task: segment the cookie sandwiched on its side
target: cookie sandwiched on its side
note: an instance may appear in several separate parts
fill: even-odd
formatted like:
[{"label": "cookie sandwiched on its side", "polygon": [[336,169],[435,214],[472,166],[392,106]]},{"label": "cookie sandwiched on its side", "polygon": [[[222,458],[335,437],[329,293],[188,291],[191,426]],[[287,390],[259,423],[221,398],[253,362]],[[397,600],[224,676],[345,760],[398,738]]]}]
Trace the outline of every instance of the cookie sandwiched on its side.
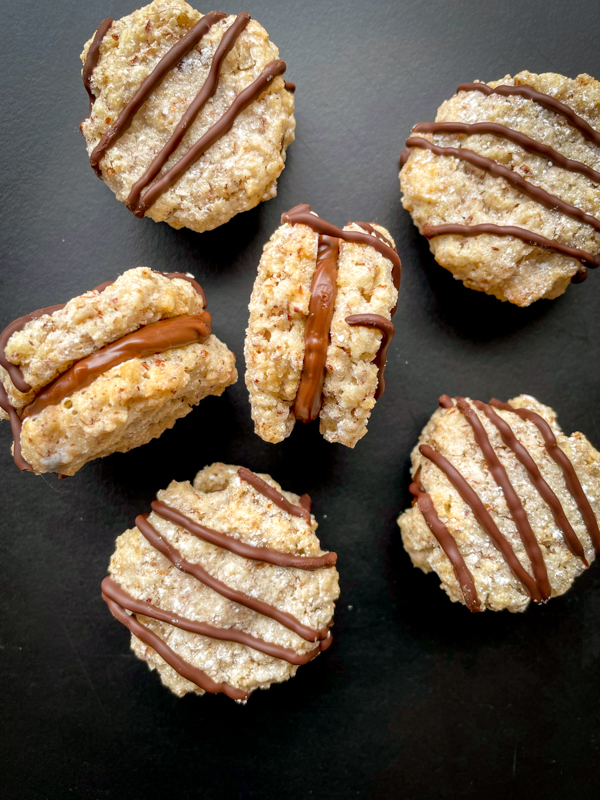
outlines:
[{"label": "cookie sandwiched on its side", "polygon": [[126,452],[159,436],[202,399],[210,394],[219,395],[237,379],[234,354],[213,334],[203,290],[192,277],[179,273],[165,274],[143,267],[127,270],[123,275],[63,304],[42,309],[15,320],[0,335],[0,418],[10,419],[14,439],[13,452],[16,464],[22,470],[73,475],[88,461],[117,452]]},{"label": "cookie sandwiched on its side", "polygon": [[504,403],[494,399],[487,403],[442,395],[438,409],[426,425],[412,454],[413,506],[398,518],[404,546],[414,565],[426,572],[435,571],[451,600],[465,604],[472,611],[495,610],[524,611],[531,601],[542,603],[567,591],[575,580],[600,553],[600,454],[580,432],[566,437],[558,424],[554,410],[525,394]]},{"label": "cookie sandwiched on its side", "polygon": [[81,124],[92,168],[134,215],[166,222],[176,229],[186,227],[199,232],[216,228],[235,216],[276,195],[278,177],[284,168],[287,146],[293,141],[295,128],[293,85],[284,81],[285,63],[263,27],[245,12],[236,16],[214,11],[204,16],[182,0],[157,0],[119,20],[105,19],[83,49],[83,80],[90,99],[90,114]]},{"label": "cookie sandwiched on its side", "polygon": [[387,230],[375,223],[351,222],[341,229],[317,216],[308,205],[299,205],[282,216],[282,224],[264,247],[249,307],[250,314],[245,343],[246,375],[256,433],[267,442],[279,442],[290,435],[296,421],[310,422],[320,417],[320,430],[325,439],[352,447],[366,434],[368,418],[385,385],[384,376],[387,349],[394,333],[392,318],[397,303],[401,264],[392,239]]},{"label": "cookie sandwiched on its side", "polygon": [[434,123],[420,123],[413,128],[401,158],[400,179],[404,205],[422,234],[427,237],[437,262],[468,287],[524,307],[542,298],[554,299],[565,292],[571,282],[582,282],[589,269],[600,265],[600,83],[584,73],[573,80],[555,73],[535,74],[525,71],[498,81],[460,84],[455,95],[440,106]]},{"label": "cookie sandwiched on its side", "polygon": [[132,631],[131,647],[136,655],[159,673],[161,680],[175,695],[221,693],[241,703],[255,691],[292,678],[300,665],[306,664],[331,645],[334,604],[340,593],[335,553],[323,551],[315,532],[317,527],[308,495],[299,496],[283,490],[269,475],[258,475],[245,468],[216,463],[198,472],[193,484],[173,481],[166,490],[160,491],[150,513],[137,516],[136,526],[118,537],[107,577],[102,584],[102,594],[114,616]]}]

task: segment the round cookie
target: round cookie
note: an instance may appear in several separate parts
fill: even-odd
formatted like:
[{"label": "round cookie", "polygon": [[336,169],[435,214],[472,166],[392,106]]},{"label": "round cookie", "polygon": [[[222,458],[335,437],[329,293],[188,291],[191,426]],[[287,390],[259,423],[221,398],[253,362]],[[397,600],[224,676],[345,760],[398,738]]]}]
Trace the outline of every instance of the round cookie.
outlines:
[{"label": "round cookie", "polygon": [[220,11],[202,15],[182,0],[157,0],[119,20],[106,19],[82,50],[84,84],[90,97],[90,113],[80,126],[86,141],[91,164],[99,176],[134,214],[201,232],[221,225],[237,214],[275,196],[277,180],[284,167],[287,147],[293,141],[295,128],[293,86],[284,82],[285,63],[278,58],[278,50],[260,24],[245,13],[228,16]]},{"label": "round cookie", "polygon": [[428,241],[437,262],[468,287],[524,307],[542,298],[554,298],[565,292],[570,282],[582,282],[588,269],[600,263],[600,83],[584,73],[573,80],[554,73],[536,74],[524,71],[496,82],[462,84],[455,95],[439,107],[435,122],[415,125],[401,158],[402,203]]},{"label": "round cookie", "polygon": [[254,691],[294,677],[299,665],[306,663],[331,645],[334,603],[340,594],[335,554],[322,551],[315,533],[318,524],[310,512],[310,498],[286,492],[268,475],[257,475],[244,468],[217,463],[200,470],[193,483],[173,481],[152,504],[152,513],[138,516],[135,527],[119,536],[102,591],[112,613],[132,631],[131,646],[136,655],[159,673],[162,683],[179,696],[189,693],[223,693],[241,703]]},{"label": "round cookie", "polygon": [[127,270],[123,275],[63,304],[36,311],[11,323],[0,335],[0,418],[10,419],[13,434],[15,463],[22,470],[73,475],[88,461],[117,452],[126,452],[159,436],[208,394],[220,394],[237,379],[234,354],[211,332],[211,315],[205,311],[206,301],[201,287],[189,276],[178,273],[165,274],[143,267]]},{"label": "round cookie", "polygon": [[387,348],[395,332],[391,320],[397,301],[400,276],[400,261],[388,230],[374,223],[351,222],[342,230],[320,218],[305,204],[282,215],[282,223],[264,247],[249,307],[250,314],[245,343],[246,377],[256,434],[266,441],[279,442],[289,436],[297,420],[308,423],[320,416],[320,430],[325,439],[352,447],[366,434],[368,418],[385,385],[383,377]]},{"label": "round cookie", "polygon": [[524,394],[505,403],[493,399],[489,404],[443,395],[438,409],[424,428],[412,453],[413,507],[398,517],[403,543],[414,564],[425,572],[436,571],[446,592],[452,601],[466,604],[471,611],[494,610],[524,611],[531,601],[542,603],[565,592],[600,552],[600,455],[581,432],[566,436],[557,424],[555,411]]}]

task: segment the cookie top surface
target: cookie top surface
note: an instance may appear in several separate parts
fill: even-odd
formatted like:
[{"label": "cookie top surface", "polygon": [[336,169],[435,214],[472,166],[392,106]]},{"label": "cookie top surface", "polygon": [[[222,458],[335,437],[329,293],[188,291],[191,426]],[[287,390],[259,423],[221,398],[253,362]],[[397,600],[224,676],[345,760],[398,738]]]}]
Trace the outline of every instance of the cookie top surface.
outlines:
[{"label": "cookie top surface", "polygon": [[[154,532],[180,555],[167,557],[150,543],[143,519],[117,539],[117,548],[110,565],[111,578],[132,598],[174,612],[188,620],[207,623],[220,631],[218,635],[202,635],[158,619],[137,615],[142,624],[148,627],[188,664],[204,672],[211,680],[247,694],[293,676],[299,664],[315,656],[330,638],[328,631],[339,590],[337,572],[333,566],[305,569],[274,564],[240,555],[232,550],[241,543],[251,548],[266,548],[291,557],[328,559],[315,535],[316,521],[309,513],[299,516],[287,512],[241,477],[236,466],[214,464],[198,473],[193,485],[174,482],[157,496],[159,503],[147,519]],[[163,683],[180,696],[189,691],[204,693],[202,685],[187,679],[147,645],[133,639],[134,651],[159,671]],[[231,540],[222,547],[202,537],[202,529],[194,536],[194,523]],[[184,515],[192,532],[168,519],[169,509]],[[267,475],[256,476],[282,497],[280,486]],[[297,509],[299,496],[285,492],[282,496]],[[240,640],[240,633],[254,638],[254,647]],[[191,574],[189,565],[198,565],[203,572]],[[263,614],[256,610],[252,600],[263,604]],[[270,654],[273,645],[279,656]]]},{"label": "cookie top surface", "polygon": [[[274,233],[264,249],[249,306],[250,314],[245,343],[246,383],[250,396],[256,433],[267,441],[279,442],[290,434],[296,421],[295,403],[301,383],[306,351],[306,331],[317,264],[320,234],[307,224],[284,222]],[[375,314],[385,322],[391,319],[398,295],[394,282],[395,267],[390,258],[367,243],[377,235],[386,239],[389,248],[395,243],[386,229],[374,223],[366,228],[364,223],[347,223],[340,235],[357,233],[365,238],[365,243],[339,240],[333,306],[325,362],[325,370],[320,411],[320,429],[325,438],[353,447],[366,432],[366,423],[373,407],[380,374],[375,361],[385,337],[379,328],[348,324],[347,317],[359,314]]]},{"label": "cookie top surface", "polygon": [[[427,572],[435,570],[451,600],[468,604],[471,610],[524,610],[532,599],[541,602],[565,592],[600,550],[600,455],[581,433],[565,436],[557,423],[554,410],[523,394],[503,405],[494,400],[490,405],[462,398],[446,399],[446,406],[435,412],[424,429],[412,454],[413,493],[417,502],[399,518],[404,545],[415,565]],[[468,497],[468,486],[476,497]]]},{"label": "cookie top surface", "polygon": [[[483,167],[442,151],[433,152],[415,143],[400,173],[404,205],[421,231],[453,223],[463,226],[489,225],[519,228],[525,240],[529,231],[545,246],[536,246],[513,235],[507,237],[490,233],[433,235],[429,244],[438,262],[468,286],[524,307],[541,298],[553,298],[563,293],[573,277],[582,270],[582,261],[551,248],[573,248],[589,258],[592,266],[600,245],[600,84],[587,74],[573,80],[554,73],[534,74],[526,71],[486,85],[490,87],[532,87],[534,99],[518,94],[481,92],[470,83],[438,108],[434,129],[417,124],[407,143],[424,140],[439,147],[463,149],[490,161]],[[458,132],[443,128],[442,123],[460,123],[467,126],[480,125],[479,131],[471,127]],[[545,98],[557,101],[565,107],[562,112],[545,106]],[[532,198],[524,191],[542,189],[543,194]],[[495,164],[510,172],[491,174]],[[556,207],[556,197],[571,209]],[[568,119],[570,110],[580,119]],[[480,129],[485,122],[489,130]]]},{"label": "cookie top surface", "polygon": [[[273,63],[279,64],[278,51],[260,24],[245,14],[238,17],[213,13],[203,16],[182,0],[158,0],[110,25],[99,45],[98,60],[90,79],[90,90],[95,98],[90,115],[80,126],[91,158],[103,135],[111,130],[138,90],[163,59],[202,19],[206,22],[204,35],[164,76],[133,115],[126,130],[113,140],[96,165],[101,175],[120,201],[130,201],[128,207],[157,221],[165,221],[175,228],[187,227],[197,231],[212,229],[276,194],[276,181],[283,168],[286,149],[295,136],[294,99],[280,74],[266,78],[258,96],[233,117],[232,127],[227,132],[220,121],[236,100]],[[171,187],[153,197],[153,202],[141,212],[130,196],[134,184],[141,179],[170,140],[182,118],[204,86],[206,96],[214,85],[215,90],[183,133],[183,137],[156,175],[159,180],[187,154],[219,122],[223,134],[179,175]],[[228,52],[212,64],[222,41]],[[143,193],[157,185],[146,179],[140,200],[147,196]],[[93,39],[88,40],[82,54],[84,65]],[[236,26],[227,41],[223,40],[231,26]]]}]

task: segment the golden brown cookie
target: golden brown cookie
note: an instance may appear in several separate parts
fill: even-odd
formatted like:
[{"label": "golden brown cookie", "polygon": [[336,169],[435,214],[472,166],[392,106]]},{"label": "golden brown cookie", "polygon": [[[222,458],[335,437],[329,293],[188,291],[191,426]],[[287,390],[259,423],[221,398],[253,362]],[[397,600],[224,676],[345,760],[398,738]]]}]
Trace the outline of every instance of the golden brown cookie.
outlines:
[{"label": "golden brown cookie", "polygon": [[366,434],[368,418],[385,385],[383,377],[387,349],[394,333],[391,317],[396,306],[400,276],[400,261],[389,232],[375,223],[351,222],[341,230],[317,216],[308,205],[301,205],[282,216],[282,223],[265,246],[249,306],[250,314],[245,343],[246,375],[256,433],[267,442],[278,442],[290,435],[296,421],[309,422],[320,417],[320,431],[327,440],[353,447]]},{"label": "golden brown cookie", "polygon": [[282,76],[286,66],[264,29],[245,12],[235,16],[217,12],[202,15],[183,0],[157,0],[119,20],[105,19],[82,52],[84,84],[90,97],[90,113],[81,125],[93,169],[132,213],[197,231],[211,230],[239,214],[276,195],[277,180],[284,167],[287,146],[295,139],[294,98]]},{"label": "golden brown cookie", "polygon": [[580,282],[587,276],[587,268],[600,265],[600,84],[587,74],[573,80],[554,73],[535,74],[525,71],[495,82],[461,84],[456,95],[439,107],[435,123],[420,123],[414,127],[402,157],[400,174],[403,203],[421,232],[427,237],[436,260],[466,286],[525,307],[541,298],[554,298],[565,292],[571,281]]},{"label": "golden brown cookie", "polygon": [[435,571],[451,600],[466,604],[471,611],[496,610],[523,611],[531,601],[542,603],[567,591],[600,552],[600,455],[581,432],[566,436],[557,423],[555,411],[525,394],[504,403],[495,399],[489,403],[441,396],[439,408],[425,427],[412,454],[413,507],[398,518],[404,545],[414,564],[425,572]]},{"label": "golden brown cookie", "polygon": [[246,469],[218,463],[199,471],[193,483],[173,481],[152,504],[152,513],[138,516],[135,527],[119,536],[101,592],[114,616],[131,630],[133,652],[159,673],[162,682],[176,694],[223,693],[239,702],[245,702],[253,691],[290,679],[299,668],[331,645],[334,602],[339,594],[336,554],[322,551],[315,533],[318,524],[310,512],[310,498],[286,492],[268,475],[259,476]]},{"label": "golden brown cookie", "polygon": [[144,267],[127,270],[123,275],[61,305],[41,309],[14,321],[0,335],[0,418],[10,418],[14,439],[14,458],[19,469],[72,475],[88,461],[117,452],[126,452],[159,436],[208,394],[220,394],[237,379],[235,357],[211,331],[211,315],[205,310],[206,302],[203,291],[191,277],[180,273],[163,274]]}]

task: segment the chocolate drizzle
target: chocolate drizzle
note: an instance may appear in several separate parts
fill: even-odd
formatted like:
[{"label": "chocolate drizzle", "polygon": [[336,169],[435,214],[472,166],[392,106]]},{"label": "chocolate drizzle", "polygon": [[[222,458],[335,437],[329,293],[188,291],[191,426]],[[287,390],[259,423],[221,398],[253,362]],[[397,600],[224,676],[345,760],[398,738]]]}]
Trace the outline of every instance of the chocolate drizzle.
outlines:
[{"label": "chocolate drizzle", "polygon": [[305,504],[296,505],[290,502],[286,497],[257,475],[245,467],[238,468],[238,475],[240,479],[250,484],[258,492],[272,501],[280,508],[290,514],[297,517],[302,517],[309,525],[311,522],[310,509],[307,509]]},{"label": "chocolate drizzle", "polygon": [[99,163],[111,146],[129,129],[134,117],[154,90],[161,84],[171,70],[178,65],[181,61],[198,43],[213,25],[227,16],[222,12],[210,12],[199,20],[166,54],[158,63],[154,69],[143,81],[131,99],[121,111],[116,120],[101,137],[99,142],[92,152],[90,158],[90,163],[95,172],[101,177]]},{"label": "chocolate drizzle", "polygon": [[[14,386],[21,392],[30,392],[32,387],[25,380],[21,368],[7,360],[5,349],[11,336],[16,332],[21,330],[31,321],[45,315],[50,315],[64,308],[68,303],[63,303],[37,310],[15,320],[6,327],[0,334],[0,363],[6,370]],[[22,471],[30,471],[31,467],[22,456],[20,438],[22,426],[21,418],[12,404],[3,384],[0,379],[0,407],[4,409],[9,416],[14,442],[14,460],[17,467]],[[190,282],[202,300],[203,308],[206,308],[206,299],[204,291],[198,282],[192,277],[183,273],[172,273],[158,272],[169,279],[179,278]],[[101,293],[115,282],[107,280],[90,291]],[[48,391],[63,376],[61,375],[52,383],[48,385]],[[27,406],[22,417],[30,413]],[[206,314],[204,318],[210,320],[210,315]],[[112,344],[117,345],[120,340]]]},{"label": "chocolate drizzle", "polygon": [[429,239],[443,235],[477,236],[481,234],[488,234],[501,237],[510,236],[532,245],[553,251],[558,253],[581,261],[583,265],[593,268],[600,266],[600,256],[595,256],[588,252],[563,244],[556,240],[549,239],[541,235],[519,227],[511,226],[502,226],[486,223],[471,225],[449,223],[433,226],[427,224],[423,226],[423,235]]},{"label": "chocolate drizzle", "polygon": [[395,333],[395,328],[392,322],[381,315],[372,313],[350,315],[344,319],[349,326],[362,326],[379,330],[382,334],[382,339],[376,356],[374,362],[378,369],[378,385],[374,396],[376,401],[380,398],[384,391],[385,387],[385,378],[384,376],[387,358],[387,351]]},{"label": "chocolate drizzle", "polygon": [[102,21],[97,29],[87,53],[82,73],[83,83],[89,98],[89,106],[88,119],[91,114],[92,109],[96,98],[92,91],[91,84],[92,74],[98,64],[100,54],[100,50],[103,39],[113,23],[113,18],[107,18]]},{"label": "chocolate drizzle", "polygon": [[462,555],[459,550],[453,537],[444,523],[440,520],[430,495],[426,493],[418,481],[418,472],[409,488],[410,493],[415,497],[417,505],[429,528],[438,541],[451,563],[462,591],[465,602],[470,611],[475,612],[483,611],[478,597],[473,577]]},{"label": "chocolate drizzle", "polygon": [[[238,95],[223,116],[205,132],[174,165],[158,178],[159,173],[179,146],[187,132],[208,101],[217,91],[221,67],[224,60],[251,19],[248,13],[242,12],[225,32],[214,54],[207,79],[177,125],[172,135],[143,174],[133,185],[126,202],[126,207],[137,216],[142,217],[164,192],[173,186],[181,176],[219,139],[230,131],[238,116],[266,90],[273,79],[284,72],[286,68],[285,62],[277,60],[270,62],[258,77]],[[129,102],[120,113],[116,121],[103,135],[90,157],[90,162],[97,174],[101,176],[100,162],[108,150],[127,130],[136,114],[154,90],[196,45],[213,25],[227,16],[221,12],[211,12],[203,17],[189,32],[166,53],[149,76],[144,80]],[[97,58],[91,69],[96,68]]]},{"label": "chocolate drizzle", "polygon": [[306,423],[313,421],[318,417],[321,408],[323,387],[325,378],[327,349],[330,341],[330,329],[337,292],[337,265],[340,239],[319,234],[316,267],[311,286],[311,294],[308,315],[305,326],[305,347],[303,367],[299,386],[294,405],[294,413],[297,420]]},{"label": "chocolate drizzle", "polygon": [[484,83],[463,83],[457,88],[457,92],[464,91],[478,91],[487,95],[496,94],[504,96],[520,96],[532,101],[551,111],[561,115],[589,141],[600,146],[600,134],[571,108],[550,96],[535,89],[528,85],[501,85],[493,88]]},{"label": "chocolate drizzle", "polygon": [[594,512],[581,485],[574,468],[567,455],[559,446],[550,425],[537,413],[527,409],[513,407],[496,399],[491,399],[490,405],[500,409],[515,413],[523,419],[530,421],[536,426],[542,435],[548,455],[561,467],[567,488],[573,497],[581,514],[588,533],[594,546],[596,556],[600,555],[600,532]]},{"label": "chocolate drizzle", "polygon": [[120,364],[134,358],[145,358],[167,350],[198,342],[203,343],[211,334],[211,317],[207,311],[193,316],[185,315],[159,321],[148,325],[123,337],[80,360],[38,393],[33,401],[23,410],[22,419],[37,415],[47,407],[58,404],[73,393],[90,385],[99,375]]},{"label": "chocolate drizzle", "polygon": [[596,183],[600,183],[600,173],[583,163],[566,157],[551,147],[535,140],[524,134],[497,123],[489,122],[483,122],[470,124],[455,122],[441,122],[437,123],[420,123],[414,126],[413,132],[428,133],[434,134],[438,133],[463,134],[468,136],[480,134],[489,134],[509,140],[517,144],[526,151],[546,158],[566,170],[582,174]]},{"label": "chocolate drizzle", "polygon": [[[600,220],[526,180],[513,170],[484,157],[466,148],[441,147],[424,138],[412,136],[408,139],[400,160],[400,168],[405,165],[413,147],[425,148],[441,156],[453,156],[506,181],[519,191],[550,210],[557,210],[600,231]],[[507,139],[517,144],[526,151],[546,158],[565,170],[582,174],[596,183],[600,183],[600,173],[582,162],[570,159],[550,147],[506,126],[491,122],[466,123],[452,122],[420,123],[413,128],[414,132],[434,134],[441,133],[472,135],[489,134]],[[528,244],[550,250],[564,256],[578,260],[582,266],[571,280],[574,284],[586,280],[588,267],[600,266],[599,256],[515,226],[502,226],[491,224],[464,225],[451,223],[439,225],[423,225],[423,234],[429,239],[442,235],[476,236],[482,234],[505,237],[514,237]],[[600,146],[600,134],[568,106],[528,85],[514,86],[504,85],[493,88],[484,83],[466,83],[460,85],[456,91],[478,91],[487,95],[520,96],[537,103],[547,109],[561,115],[589,141]]]},{"label": "chocolate drizzle", "polygon": [[272,619],[280,623],[307,641],[314,642],[321,639],[325,639],[330,635],[329,628],[319,630],[308,627],[291,614],[233,588],[214,577],[199,564],[191,562],[184,558],[178,549],[161,536],[147,519],[148,514],[137,516],[135,523],[137,528],[152,546],[161,553],[179,570],[191,575],[211,589],[227,599]]},{"label": "chocolate drizzle", "polygon": [[[445,474],[464,500],[471,508],[480,524],[503,555],[514,574],[527,590],[535,602],[544,602],[551,596],[551,589],[541,549],[530,525],[524,508],[476,412],[464,398],[457,398],[456,407],[468,421],[494,480],[502,491],[512,518],[517,528],[533,570],[534,580],[522,567],[508,541],[497,527],[482,501],[455,467],[443,456],[428,445],[423,445],[419,448],[422,455],[434,463]],[[526,470],[531,482],[551,511],[557,526],[563,533],[565,544],[571,552],[589,566],[583,547],[565,514],[559,499],[542,476],[538,467],[528,451],[516,437],[509,424],[495,411],[494,407],[517,414],[523,419],[531,421],[541,433],[548,453],[562,468],[567,488],[576,502],[596,551],[596,555],[600,554],[600,533],[595,515],[578,479],[574,469],[565,452],[561,450],[549,425],[541,416],[530,410],[513,407],[494,399],[488,404],[473,400],[473,404],[495,426],[504,443],[513,453]],[[420,499],[424,491],[418,482],[418,472],[409,490],[416,498],[428,525],[451,561],[468,605],[471,597],[471,590],[463,572],[459,575],[462,565],[446,536],[450,534],[442,523],[443,530],[437,525],[427,502],[422,506]],[[447,395],[441,395],[439,405],[445,409],[454,408],[454,401]]]},{"label": "chocolate drizzle", "polygon": [[600,220],[569,203],[522,178],[518,173],[502,165],[467,148],[444,147],[436,145],[428,140],[420,137],[409,137],[406,142],[408,147],[417,147],[429,150],[437,155],[454,157],[491,174],[496,177],[502,178],[523,194],[529,197],[550,210],[558,210],[565,215],[591,226],[596,230],[600,232]]},{"label": "chocolate drizzle", "polygon": [[102,592],[104,600],[109,599],[131,613],[138,614],[165,622],[178,628],[214,639],[240,643],[271,656],[284,660],[295,665],[303,665],[314,659],[321,652],[327,649],[332,641],[332,637],[319,641],[316,647],[306,653],[299,653],[295,650],[265,640],[235,628],[220,628],[204,622],[192,620],[170,611],[162,609],[151,603],[135,599],[110,577],[106,577],[102,583]]},{"label": "chocolate drizzle", "polygon": [[292,82],[287,80],[284,83],[285,89],[291,93],[295,93],[296,89],[296,85]]},{"label": "chocolate drizzle", "polygon": [[272,548],[255,546],[246,543],[237,537],[208,528],[191,519],[179,511],[159,501],[153,501],[151,505],[153,511],[160,516],[184,528],[190,533],[199,538],[243,557],[279,566],[290,567],[306,570],[313,570],[324,567],[334,566],[337,560],[337,555],[331,552],[321,556],[312,557],[281,552]]}]

